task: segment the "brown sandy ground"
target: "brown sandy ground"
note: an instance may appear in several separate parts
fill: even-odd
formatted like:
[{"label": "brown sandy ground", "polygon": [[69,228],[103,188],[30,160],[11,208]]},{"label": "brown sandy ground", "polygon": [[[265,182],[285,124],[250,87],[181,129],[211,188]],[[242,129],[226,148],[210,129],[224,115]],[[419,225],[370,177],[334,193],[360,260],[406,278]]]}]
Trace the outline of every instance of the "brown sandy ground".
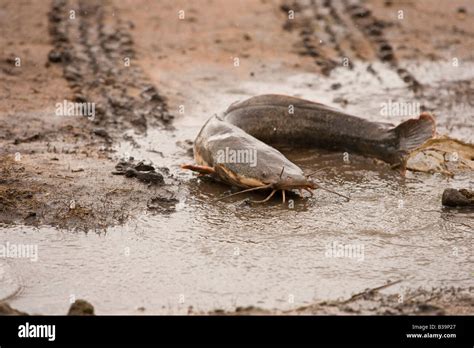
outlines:
[{"label": "brown sandy ground", "polygon": [[[28,1],[4,0],[0,6],[0,223],[46,224],[74,229],[99,229],[122,223],[147,208],[147,203],[173,200],[179,187],[171,178],[165,178],[166,185],[148,185],[127,177],[110,175],[116,166],[111,145],[123,139],[123,131],[129,129],[143,133],[150,127],[170,128],[173,115],[181,104],[196,105],[222,84],[229,86],[236,79],[251,79],[278,74],[283,70],[328,74],[346,56],[352,60],[379,61],[388,64],[417,96],[427,111],[441,108],[449,100],[468,103],[472,101],[473,81],[433,86],[421,84],[401,63],[402,59],[437,60],[451,61],[453,51],[461,62],[473,60],[474,30],[472,26],[474,7],[469,0],[437,2],[435,7],[432,1],[328,1],[250,0],[237,2],[210,0],[204,2],[139,0],[135,1]],[[370,292],[349,301],[321,303],[287,312],[293,314],[369,313],[384,314],[417,313],[472,314],[472,290],[445,290],[437,292],[415,292],[400,305],[397,297]],[[97,103],[97,116],[92,120],[81,117],[60,117],[55,114],[55,104],[66,99],[79,102],[90,101]],[[407,19],[402,22],[395,19],[398,5],[406,10]],[[267,313],[254,308],[224,314]],[[236,55],[241,59],[240,69],[228,69]],[[288,10],[296,10],[295,21],[288,21]],[[186,9],[186,19],[179,20],[177,12]],[[75,20],[68,20],[71,9],[77,14]],[[124,65],[124,58],[131,58],[131,68]]]},{"label": "brown sandy ground", "polygon": [[[166,103],[137,67],[132,68],[129,75],[112,65],[125,54],[132,56],[134,52],[123,28],[118,39],[126,43],[125,47],[112,45],[117,37],[108,37],[89,23],[82,23],[80,13],[92,9],[81,9],[77,3],[53,2],[51,6],[46,2],[19,3],[15,1],[2,2],[0,10],[1,22],[0,100],[0,222],[48,225],[86,230],[99,229],[124,222],[131,216],[147,208],[147,202],[172,198],[177,190],[169,185],[147,185],[125,177],[110,175],[115,166],[111,144],[120,138],[122,130],[131,128],[143,133],[148,125],[167,124],[172,117],[166,112]],[[97,103],[96,117],[93,121],[81,116],[64,117],[56,115],[56,104],[67,100],[80,102],[91,101]],[[62,26],[66,16],[65,6],[76,9],[78,16],[65,30]],[[104,24],[99,28],[117,32],[118,24],[113,23],[108,26]],[[105,61],[97,68],[93,62],[100,60]],[[89,32],[81,34],[80,28],[88,28]],[[87,6],[95,6],[99,3],[88,2]],[[21,59],[19,66],[15,65],[17,57]],[[94,15],[98,16],[102,12],[95,10]],[[84,55],[84,51],[90,52],[90,56]]]}]

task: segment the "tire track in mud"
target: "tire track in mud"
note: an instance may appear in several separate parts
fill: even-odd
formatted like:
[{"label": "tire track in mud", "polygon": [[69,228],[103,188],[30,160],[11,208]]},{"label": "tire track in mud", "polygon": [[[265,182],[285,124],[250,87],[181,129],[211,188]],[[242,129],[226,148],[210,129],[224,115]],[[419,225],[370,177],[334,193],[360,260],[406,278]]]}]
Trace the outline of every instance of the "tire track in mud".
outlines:
[{"label": "tire track in mud", "polygon": [[49,55],[49,62],[63,64],[63,74],[74,94],[74,102],[94,102],[96,114],[93,122],[106,127],[125,129],[132,128],[144,132],[149,125],[169,125],[174,117],[168,112],[166,101],[135,62],[136,56],[133,46],[133,41],[129,31],[134,25],[130,23],[124,23],[117,15],[113,8],[99,1],[54,0],[49,15],[49,29],[54,48]]},{"label": "tire track in mud", "polygon": [[[282,10],[288,13],[291,10],[295,12],[295,19],[286,21],[284,29],[289,30],[298,29],[301,40],[297,45],[297,51],[300,55],[313,57],[324,75],[328,76],[333,69],[339,66],[353,67],[352,59],[368,60],[377,59],[384,63],[388,64],[414,93],[420,93],[422,86],[413,75],[399,65],[392,46],[385,37],[383,30],[391,24],[378,19],[358,0],[335,2],[328,0],[311,0],[303,2],[285,0],[281,6]],[[339,61],[334,58],[339,56]]]},{"label": "tire track in mud", "polygon": [[343,3],[346,10],[349,14],[354,24],[365,36],[375,49],[378,58],[390,66],[406,84],[408,88],[416,94],[421,92],[422,86],[410,72],[400,66],[396,58],[394,50],[392,46],[385,37],[383,33],[384,28],[386,28],[388,24],[374,17],[371,11],[364,6],[362,4],[359,0],[353,0],[349,1],[344,1]]},{"label": "tire track in mud", "polygon": [[296,13],[303,13],[303,19],[299,16],[295,15],[295,19],[287,20],[284,26],[284,30],[292,30],[295,28],[299,29],[299,35],[302,41],[296,45],[297,51],[299,55],[312,57],[323,74],[327,76],[339,64],[330,56],[343,56],[341,49],[336,40],[334,30],[332,25],[330,25],[331,19],[331,14],[327,11],[321,11],[322,5],[322,1],[312,0],[306,4],[300,2],[294,1],[290,3],[283,3],[281,6],[282,11],[286,12],[293,11]]}]

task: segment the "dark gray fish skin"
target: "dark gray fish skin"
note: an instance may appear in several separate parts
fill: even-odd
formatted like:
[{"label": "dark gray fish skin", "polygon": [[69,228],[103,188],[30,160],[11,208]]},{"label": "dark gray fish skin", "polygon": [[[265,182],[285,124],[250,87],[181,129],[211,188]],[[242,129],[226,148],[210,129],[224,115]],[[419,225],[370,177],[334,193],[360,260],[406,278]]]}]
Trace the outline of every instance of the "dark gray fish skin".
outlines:
[{"label": "dark gray fish skin", "polygon": [[[232,185],[245,188],[256,187],[264,185],[272,185],[273,190],[284,188],[288,189],[304,187],[312,187],[312,182],[308,181],[302,170],[296,165],[290,161],[280,152],[233,125],[214,115],[205,124],[195,140],[194,149],[195,160],[197,164],[211,167],[216,170],[217,178]],[[219,151],[223,151],[227,148],[233,150],[248,150],[255,151],[256,157],[256,165],[249,163],[219,163],[216,157]]]},{"label": "dark gray fish skin", "polygon": [[[275,147],[293,145],[304,147],[317,147],[332,150],[340,150],[358,153],[366,156],[378,158],[391,164],[404,165],[404,158],[408,152],[419,146],[434,135],[435,129],[434,120],[429,114],[422,114],[419,119],[408,120],[397,127],[393,127],[387,124],[373,122],[348,114],[325,105],[293,97],[278,95],[262,95],[232,104],[225,112],[223,119],[236,126],[260,140]],[[292,106],[293,114],[289,113]]]},{"label": "dark gray fish skin", "polygon": [[[245,101],[232,104],[222,116],[212,116],[202,128],[195,141],[194,148],[195,160],[198,166],[184,165],[183,168],[213,175],[218,179],[235,186],[246,188],[266,187],[274,190],[313,189],[318,186],[307,178],[299,167],[290,161],[280,152],[272,146],[320,147],[335,150],[346,150],[378,158],[395,165],[401,165],[405,170],[406,154],[434,136],[435,129],[434,120],[429,114],[423,114],[417,119],[410,119],[395,127],[385,124],[371,122],[342,112],[324,105],[292,97],[277,95],[264,95],[251,98]],[[249,162],[220,161],[215,158],[225,149],[254,151],[258,159],[254,165]],[[289,112],[292,106],[294,113]]]}]

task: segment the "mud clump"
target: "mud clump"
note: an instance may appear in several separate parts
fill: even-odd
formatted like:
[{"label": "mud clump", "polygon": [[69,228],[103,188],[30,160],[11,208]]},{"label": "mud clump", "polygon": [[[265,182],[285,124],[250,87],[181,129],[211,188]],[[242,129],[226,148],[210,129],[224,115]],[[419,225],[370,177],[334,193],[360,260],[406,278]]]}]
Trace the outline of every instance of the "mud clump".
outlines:
[{"label": "mud clump", "polygon": [[67,315],[72,316],[88,316],[95,315],[94,311],[94,307],[88,302],[84,300],[78,299],[70,306],[69,310]]},{"label": "mud clump", "polygon": [[[85,300],[78,299],[71,305],[67,314],[67,315],[72,316],[90,316],[95,315],[94,307],[87,301]],[[8,303],[4,302],[0,302],[0,315],[10,315],[27,316],[31,314],[23,312],[11,307]]]},{"label": "mud clump", "polygon": [[5,302],[0,302],[0,315],[13,315],[26,316],[29,314],[13,308],[7,303]]},{"label": "mud clump", "polygon": [[456,190],[456,189],[449,188],[444,190],[442,197],[442,205],[452,207],[465,207],[467,206],[474,207],[474,191],[472,191],[465,189]]},{"label": "mud clump", "polygon": [[152,184],[159,185],[164,183],[164,179],[162,175],[161,174],[154,171],[142,172],[132,168],[128,168],[125,173],[125,176],[130,178],[134,177],[143,182],[146,183]]},{"label": "mud clump", "polygon": [[[135,162],[133,156],[128,159],[122,159],[115,167],[116,170],[111,173],[114,175],[123,175],[128,178],[135,178],[145,183],[152,185],[162,185],[165,183],[163,174],[168,175],[169,171],[168,168],[163,167],[161,168],[155,168],[152,164],[148,164],[143,161]],[[161,172],[157,172],[158,169]]]}]

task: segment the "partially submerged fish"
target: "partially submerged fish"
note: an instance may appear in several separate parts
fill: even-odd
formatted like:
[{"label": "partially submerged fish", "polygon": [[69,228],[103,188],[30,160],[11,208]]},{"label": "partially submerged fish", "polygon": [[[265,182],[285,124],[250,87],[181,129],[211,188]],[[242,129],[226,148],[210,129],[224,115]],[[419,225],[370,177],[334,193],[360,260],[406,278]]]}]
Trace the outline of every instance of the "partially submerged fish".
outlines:
[{"label": "partially submerged fish", "polygon": [[[312,190],[319,187],[296,165],[290,161],[274,147],[286,146],[318,148],[349,151],[363,155],[378,158],[395,166],[405,167],[407,154],[435,135],[435,123],[433,117],[425,112],[419,118],[406,121],[396,127],[381,123],[375,123],[345,113],[321,104],[297,98],[279,95],[262,95],[240,102],[232,104],[222,116],[213,116],[206,122],[196,139],[194,146],[194,155],[197,165],[184,165],[183,168],[211,175],[226,183],[246,189],[242,192],[263,189],[272,189],[271,193],[264,201],[270,199],[276,191],[281,190],[284,198],[285,190],[300,189]],[[241,155],[248,151],[254,151],[256,158],[255,164],[250,160],[247,152],[247,162],[239,157],[239,150]],[[234,156],[222,156],[230,151]]]},{"label": "partially submerged fish", "polygon": [[429,113],[423,113],[416,119],[407,120],[396,127],[386,123],[372,122],[343,112],[325,105],[293,97],[278,95],[263,95],[232,104],[225,113],[224,120],[242,129],[249,134],[270,145],[277,147],[284,145],[347,151],[380,159],[395,166],[404,166],[407,154],[435,135],[435,121]]},{"label": "partially submerged fish", "polygon": [[[203,174],[209,174],[228,184],[247,189],[271,189],[272,193],[265,201],[271,198],[276,191],[281,190],[284,195],[284,190],[301,189],[316,189],[316,184],[306,177],[301,169],[285,157],[281,152],[250,135],[241,129],[223,120],[217,116],[213,116],[205,124],[196,138],[194,145],[194,155],[197,165],[184,165],[183,168],[193,170]],[[255,165],[250,161],[243,161],[236,158],[239,150],[241,154],[255,153],[256,157]],[[219,160],[220,155],[230,150],[234,151],[234,160],[223,161]],[[247,155],[247,159],[251,156]]]}]

